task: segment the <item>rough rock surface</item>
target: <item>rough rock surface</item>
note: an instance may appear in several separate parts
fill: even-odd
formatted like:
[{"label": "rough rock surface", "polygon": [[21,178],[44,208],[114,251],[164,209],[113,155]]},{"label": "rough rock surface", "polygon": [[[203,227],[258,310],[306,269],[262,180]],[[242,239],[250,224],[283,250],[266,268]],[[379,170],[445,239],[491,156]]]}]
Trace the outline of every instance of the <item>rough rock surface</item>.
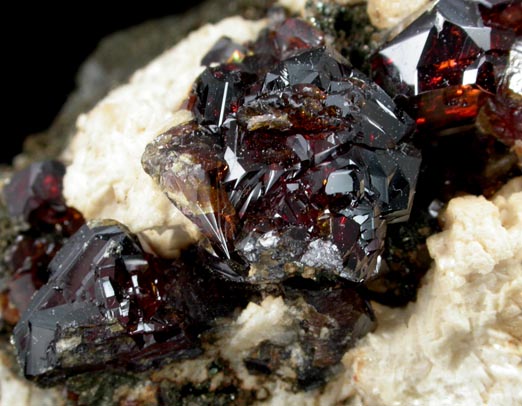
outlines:
[{"label": "rough rock surface", "polygon": [[368,14],[373,25],[381,29],[387,29],[395,27],[403,20],[420,9],[428,4],[431,0],[368,0]]}]

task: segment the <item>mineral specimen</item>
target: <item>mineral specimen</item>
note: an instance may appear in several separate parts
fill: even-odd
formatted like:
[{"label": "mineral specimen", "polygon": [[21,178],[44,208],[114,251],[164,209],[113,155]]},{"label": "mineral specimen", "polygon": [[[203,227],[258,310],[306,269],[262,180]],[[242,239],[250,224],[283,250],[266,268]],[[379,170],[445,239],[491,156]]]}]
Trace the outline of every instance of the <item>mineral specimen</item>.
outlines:
[{"label": "mineral specimen", "polygon": [[110,365],[131,366],[137,370],[159,364],[163,359],[176,359],[199,354],[198,335],[207,328],[214,318],[228,314],[238,305],[243,305],[246,297],[242,288],[232,289],[232,284],[224,285],[181,260],[175,264],[165,263],[158,259],[147,258],[137,240],[119,223],[106,221],[83,226],[64,246],[49,265],[50,279],[36,294],[14,330],[14,340],[25,376],[45,383],[87,370],[103,369]]},{"label": "mineral specimen", "polygon": [[230,62],[207,68],[194,85],[194,92],[188,104],[196,116],[194,121],[170,129],[147,147],[142,159],[144,170],[157,181],[174,204],[201,229],[210,242],[207,246],[206,266],[234,280],[256,282],[277,282],[298,274],[314,277],[343,278],[355,282],[367,281],[377,273],[386,223],[407,220],[411,207],[420,160],[418,152],[403,140],[412,130],[412,120],[399,110],[382,90],[353,68],[336,52],[323,45],[323,36],[302,22],[290,19],[263,33],[242,62]]},{"label": "mineral specimen", "polygon": [[[34,291],[40,288],[16,328],[14,338],[25,375],[45,384],[69,377],[70,402],[107,402],[159,404],[189,403],[238,404],[280,400],[268,390],[295,391],[321,386],[328,380],[348,348],[376,326],[368,298],[400,306],[414,297],[422,272],[430,261],[423,239],[436,227],[436,212],[430,217],[428,208],[439,207],[450,197],[463,191],[485,192],[485,185],[511,174],[511,161],[498,159],[509,148],[486,136],[476,141],[473,130],[454,137],[423,138],[426,156],[413,223],[399,223],[409,216],[419,165],[419,153],[408,144],[413,122],[384,93],[327,46],[324,36],[301,21],[289,19],[272,26],[255,44],[240,45],[224,38],[201,62],[207,66],[187,103],[196,119],[167,131],[148,147],[143,160],[144,167],[160,183],[171,200],[206,233],[208,240],[190,249],[175,263],[149,256],[123,225],[108,222],[88,224],[72,237],[55,257],[58,248],[82,219],[62,202],[59,164],[43,164],[15,177],[6,192],[12,215],[30,223],[30,231],[18,236],[7,260],[16,275],[10,286],[11,301],[22,311]],[[480,43],[487,28],[461,30],[447,26],[450,16],[443,0],[437,5],[439,32],[445,47],[430,46],[429,64],[438,48],[445,58],[435,69],[449,84],[465,64],[456,57],[464,55],[480,58],[463,69],[466,78],[474,68],[481,82],[470,85],[470,95],[495,93],[505,51],[475,51],[472,42],[460,35],[465,31]],[[241,338],[241,314],[232,311],[270,300],[278,302],[286,342],[264,338],[253,344],[245,339],[245,354],[221,362],[227,338]],[[511,61],[494,98],[487,101],[478,124],[510,146],[517,141],[517,113],[510,90],[518,70]],[[186,377],[188,383],[158,378],[165,370],[145,375],[138,371],[170,361],[198,355],[207,350],[193,365],[220,364],[201,384]],[[520,36],[519,3],[495,1],[493,6],[477,5],[483,24],[495,35],[509,27]],[[449,120],[465,118],[468,111],[460,104],[455,117],[447,107],[430,125],[447,128]],[[305,392],[306,401],[322,392],[331,404],[338,387],[335,382],[325,390]],[[383,353],[404,354],[397,344],[382,343]],[[457,12],[475,10],[467,0],[457,4]],[[177,364],[169,371],[189,375],[187,366]],[[250,373],[245,379],[231,363],[237,362]],[[387,236],[388,249],[381,255],[386,225],[391,223]],[[417,107],[425,92],[409,99]],[[50,177],[42,176],[42,167],[50,168]]]},{"label": "mineral specimen", "polygon": [[496,92],[497,85],[506,63],[508,53],[522,26],[522,3],[510,0],[480,2],[471,0],[440,0],[402,32],[379,50],[372,60],[372,78],[405,107],[414,117],[418,125],[430,130],[453,129],[473,122],[480,108],[488,97]]}]

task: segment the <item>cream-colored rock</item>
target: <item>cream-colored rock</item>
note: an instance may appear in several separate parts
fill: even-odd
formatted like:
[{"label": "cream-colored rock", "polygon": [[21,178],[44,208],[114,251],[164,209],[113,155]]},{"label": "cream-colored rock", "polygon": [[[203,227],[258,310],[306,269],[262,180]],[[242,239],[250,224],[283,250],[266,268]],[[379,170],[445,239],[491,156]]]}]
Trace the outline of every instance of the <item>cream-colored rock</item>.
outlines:
[{"label": "cream-colored rock", "polygon": [[383,29],[393,28],[404,19],[428,4],[431,0],[368,0],[367,8],[370,19],[373,25],[378,28]]},{"label": "cream-colored rock", "polygon": [[304,11],[307,1],[308,0],[279,0],[278,3],[282,6],[286,8],[293,13],[298,14],[302,14]]},{"label": "cream-colored rock", "polygon": [[522,294],[522,177],[510,182],[491,202],[481,197],[468,196],[452,200],[445,214],[446,220],[445,231],[429,238],[428,247],[435,262],[418,294],[418,300],[404,310],[380,309],[380,328],[361,341],[357,348],[347,354],[344,361],[348,369],[347,378],[365,405],[379,406],[400,405],[471,405],[522,405]]},{"label": "cream-colored rock", "polygon": [[264,21],[248,21],[238,17],[231,17],[215,25],[207,25],[194,32],[176,46],[159,57],[143,69],[135,73],[128,84],[113,91],[92,110],[78,119],[78,131],[64,154],[64,159],[68,162],[67,173],[64,180],[64,194],[69,204],[79,209],[87,219],[102,218],[111,218],[126,224],[133,232],[142,233],[142,239],[156,251],[169,256],[175,255],[178,249],[196,240],[199,236],[196,228],[172,205],[159,188],[142,169],[140,161],[146,144],[153,140],[161,131],[191,118],[186,111],[178,111],[192,84],[203,69],[200,65],[200,60],[214,43],[224,34],[239,42],[255,39],[260,29],[265,25]]},{"label": "cream-colored rock", "polygon": [[13,406],[17,405],[24,406],[60,406],[66,404],[62,394],[58,390],[50,389],[45,390],[37,387],[31,382],[22,380],[11,372],[8,368],[2,354],[0,354],[0,406]]}]

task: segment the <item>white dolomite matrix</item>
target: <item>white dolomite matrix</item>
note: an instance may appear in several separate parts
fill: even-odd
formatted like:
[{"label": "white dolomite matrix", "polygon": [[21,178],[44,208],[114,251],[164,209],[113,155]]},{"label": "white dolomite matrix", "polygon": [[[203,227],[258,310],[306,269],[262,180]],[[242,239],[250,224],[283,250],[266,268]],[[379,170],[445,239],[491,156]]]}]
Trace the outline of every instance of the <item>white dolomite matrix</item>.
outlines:
[{"label": "white dolomite matrix", "polygon": [[376,27],[380,29],[387,29],[395,27],[403,20],[428,4],[431,0],[369,0],[367,6],[368,13],[371,23]]}]

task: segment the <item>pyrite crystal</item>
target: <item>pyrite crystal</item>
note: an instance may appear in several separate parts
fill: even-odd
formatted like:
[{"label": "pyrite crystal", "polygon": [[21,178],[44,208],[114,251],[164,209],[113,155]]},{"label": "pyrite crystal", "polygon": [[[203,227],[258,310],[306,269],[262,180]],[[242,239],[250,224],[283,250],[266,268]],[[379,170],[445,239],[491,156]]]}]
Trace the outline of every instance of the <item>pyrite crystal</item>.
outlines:
[{"label": "pyrite crystal", "polygon": [[372,60],[372,78],[405,107],[416,120],[417,124],[427,130],[450,130],[472,123],[481,107],[490,96],[495,94],[506,64],[509,51],[516,38],[521,35],[522,19],[522,3],[517,0],[439,0],[408,27],[378,51]]},{"label": "pyrite crystal", "polygon": [[[170,129],[148,145],[142,159],[143,167],[159,184],[173,203],[198,226],[208,239],[206,266],[234,280],[254,282],[280,282],[291,276],[342,278],[354,282],[364,282],[377,274],[387,222],[407,220],[411,207],[420,160],[419,153],[404,140],[413,130],[413,121],[397,107],[386,93],[353,68],[336,52],[324,45],[322,35],[301,21],[289,19],[263,33],[240,61],[231,61],[229,53],[223,51],[221,65],[208,67],[194,84],[194,91],[187,105],[194,112],[195,120]],[[220,45],[219,49],[235,53],[234,49]]]}]

